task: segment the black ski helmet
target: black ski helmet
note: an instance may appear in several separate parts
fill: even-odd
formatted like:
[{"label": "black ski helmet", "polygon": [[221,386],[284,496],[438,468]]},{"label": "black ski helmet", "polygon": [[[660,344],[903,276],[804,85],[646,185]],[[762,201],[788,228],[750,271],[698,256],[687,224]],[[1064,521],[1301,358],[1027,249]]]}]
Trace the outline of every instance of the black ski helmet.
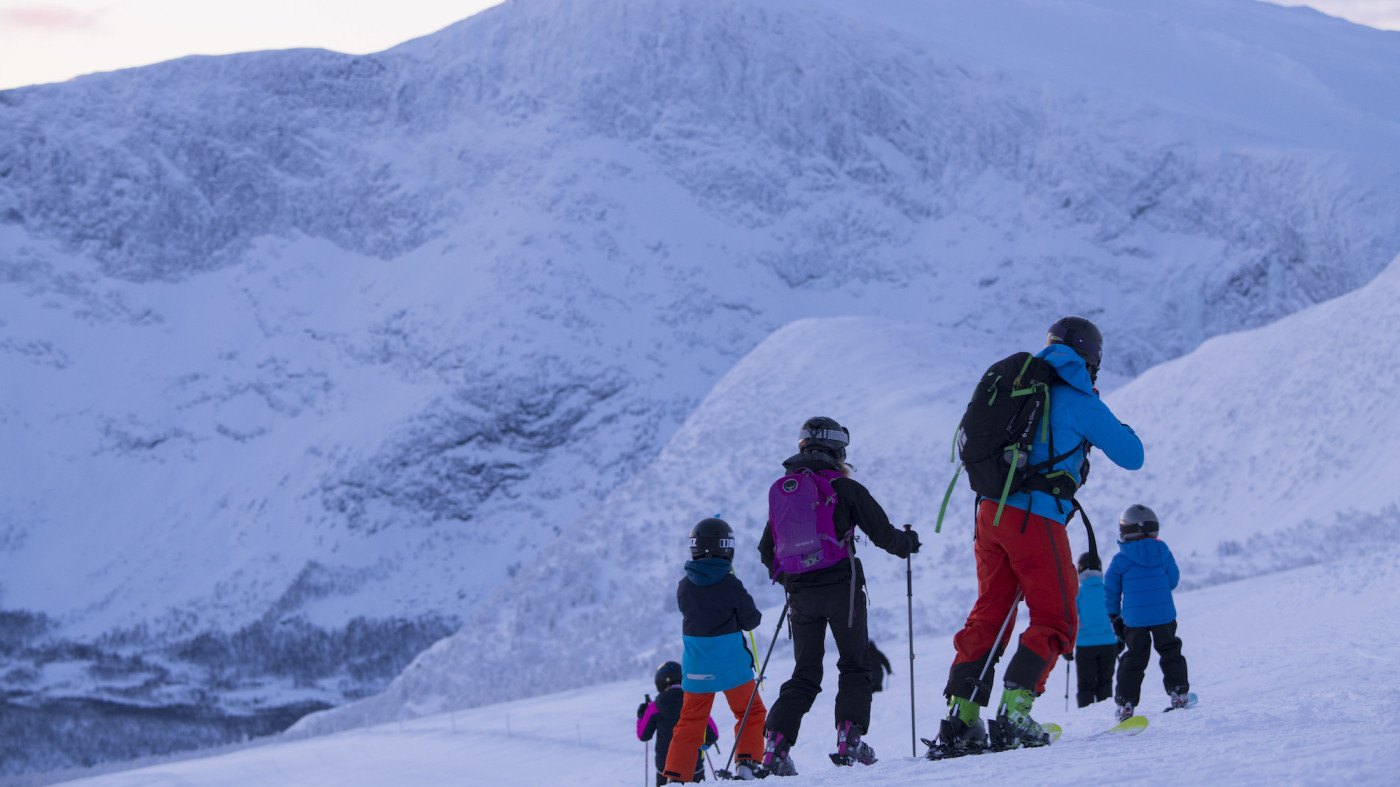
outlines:
[{"label": "black ski helmet", "polygon": [[732,561],[734,553],[735,542],[734,533],[730,525],[721,519],[712,517],[701,520],[690,530],[689,546],[692,559],[698,560],[703,558],[716,557]]},{"label": "black ski helmet", "polygon": [[1097,554],[1090,552],[1086,552],[1081,554],[1078,560],[1077,567],[1079,572],[1090,571],[1098,571],[1102,570],[1101,561]]},{"label": "black ski helmet", "polygon": [[1086,318],[1074,316],[1067,316],[1058,320],[1050,326],[1047,337],[1048,343],[1064,344],[1073,350],[1084,359],[1092,377],[1096,377],[1102,358],[1103,338],[1102,334],[1095,324]]},{"label": "black ski helmet", "polygon": [[1156,537],[1159,531],[1159,519],[1153,510],[1141,504],[1133,504],[1124,510],[1120,518],[1120,537],[1124,540],[1134,540],[1146,537]]},{"label": "black ski helmet", "polygon": [[666,661],[657,668],[654,677],[655,686],[658,692],[662,692],[671,687],[680,684],[682,680],[682,666],[676,661]]},{"label": "black ski helmet", "polygon": [[845,462],[845,449],[850,440],[849,431],[832,418],[819,416],[810,418],[803,423],[799,431],[798,451],[805,452],[811,449],[818,449],[828,453],[839,461]]}]

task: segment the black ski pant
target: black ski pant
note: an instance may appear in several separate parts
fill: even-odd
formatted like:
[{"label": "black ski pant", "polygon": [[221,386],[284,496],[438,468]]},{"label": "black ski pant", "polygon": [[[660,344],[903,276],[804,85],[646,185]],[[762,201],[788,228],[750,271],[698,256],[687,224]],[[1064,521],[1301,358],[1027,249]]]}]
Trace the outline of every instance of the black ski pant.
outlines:
[{"label": "black ski pant", "polygon": [[1118,649],[1116,644],[1084,646],[1076,649],[1075,659],[1078,682],[1077,699],[1078,707],[1085,707],[1097,701],[1106,700],[1113,696],[1113,681]]},{"label": "black ski pant", "polygon": [[863,588],[855,592],[854,625],[847,626],[851,607],[850,585],[844,583],[800,588],[790,594],[790,623],[794,649],[795,665],[792,677],[781,686],[779,695],[767,714],[766,730],[779,732],[789,742],[796,742],[802,718],[810,709],[821,688],[826,630],[830,629],[838,651],[837,669],[839,673],[835,706],[835,724],[850,720],[864,735],[868,727],[872,698],[867,657],[868,640],[865,596]]},{"label": "black ski pant", "polygon": [[1189,690],[1187,662],[1181,652],[1183,641],[1176,635],[1177,623],[1174,619],[1167,623],[1143,628],[1127,627],[1124,631],[1125,650],[1119,662],[1115,698],[1120,704],[1126,702],[1135,707],[1139,705],[1141,684],[1154,646],[1159,655],[1159,663],[1163,673],[1164,690],[1185,692]]}]

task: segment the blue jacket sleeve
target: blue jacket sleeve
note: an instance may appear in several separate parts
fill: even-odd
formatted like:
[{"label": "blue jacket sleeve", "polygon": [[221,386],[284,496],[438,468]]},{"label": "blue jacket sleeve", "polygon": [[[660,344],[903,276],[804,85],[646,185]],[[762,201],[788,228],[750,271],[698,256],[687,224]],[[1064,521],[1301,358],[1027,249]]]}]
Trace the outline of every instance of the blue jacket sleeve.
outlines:
[{"label": "blue jacket sleeve", "polygon": [[1104,573],[1104,594],[1106,611],[1110,617],[1118,616],[1121,612],[1121,590],[1122,562],[1116,556],[1110,564],[1108,571]]},{"label": "blue jacket sleeve", "polygon": [[1144,449],[1141,440],[1129,426],[1122,424],[1106,405],[1096,397],[1085,397],[1088,404],[1079,414],[1083,433],[1090,443],[1097,447],[1114,463],[1128,470],[1140,470],[1144,461]]},{"label": "blue jacket sleeve", "polygon": [[1177,587],[1179,580],[1179,569],[1170,550],[1166,549],[1165,559],[1164,563],[1166,567],[1169,583],[1169,588],[1173,590]]}]

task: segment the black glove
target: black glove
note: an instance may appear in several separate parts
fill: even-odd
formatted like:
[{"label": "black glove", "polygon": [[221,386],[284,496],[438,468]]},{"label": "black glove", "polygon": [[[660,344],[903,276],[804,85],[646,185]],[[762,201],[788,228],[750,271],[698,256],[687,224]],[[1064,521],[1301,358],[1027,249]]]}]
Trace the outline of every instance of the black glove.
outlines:
[{"label": "black glove", "polygon": [[1126,627],[1121,618],[1121,616],[1115,615],[1110,616],[1112,626],[1115,634],[1121,643],[1124,639],[1124,635]]},{"label": "black glove", "polygon": [[1064,654],[1063,653],[1063,657],[1066,662],[1074,662],[1074,654],[1072,651]]},{"label": "black glove", "polygon": [[921,543],[917,532],[910,528],[905,531],[908,538],[909,548],[909,554],[913,554],[918,552],[921,546]]},{"label": "black glove", "polygon": [[1125,642],[1121,639],[1116,641],[1116,655],[1121,655],[1126,646]]},{"label": "black glove", "polygon": [[637,709],[637,718],[640,719],[644,716],[646,711],[650,704],[651,700],[649,694],[646,696],[646,701],[640,704]]}]

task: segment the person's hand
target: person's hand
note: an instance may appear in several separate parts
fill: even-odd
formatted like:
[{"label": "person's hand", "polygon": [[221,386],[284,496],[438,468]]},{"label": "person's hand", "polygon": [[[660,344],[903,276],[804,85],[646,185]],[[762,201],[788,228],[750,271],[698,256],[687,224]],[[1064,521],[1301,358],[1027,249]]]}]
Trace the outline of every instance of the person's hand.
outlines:
[{"label": "person's hand", "polygon": [[1125,642],[1121,639],[1116,640],[1116,653],[1120,656],[1126,646]]},{"label": "person's hand", "polygon": [[644,716],[651,702],[649,694],[646,697],[646,701],[640,704],[637,709],[637,718],[640,719]]},{"label": "person's hand", "polygon": [[1113,615],[1111,618],[1111,624],[1116,636],[1121,642],[1125,637],[1125,630],[1126,626],[1120,615]]},{"label": "person's hand", "polygon": [[918,552],[921,546],[921,543],[917,532],[910,527],[906,526],[905,532],[909,540],[909,554],[913,554]]},{"label": "person's hand", "polygon": [[1063,653],[1063,657],[1066,662],[1074,662],[1074,654],[1072,651],[1064,654]]}]

